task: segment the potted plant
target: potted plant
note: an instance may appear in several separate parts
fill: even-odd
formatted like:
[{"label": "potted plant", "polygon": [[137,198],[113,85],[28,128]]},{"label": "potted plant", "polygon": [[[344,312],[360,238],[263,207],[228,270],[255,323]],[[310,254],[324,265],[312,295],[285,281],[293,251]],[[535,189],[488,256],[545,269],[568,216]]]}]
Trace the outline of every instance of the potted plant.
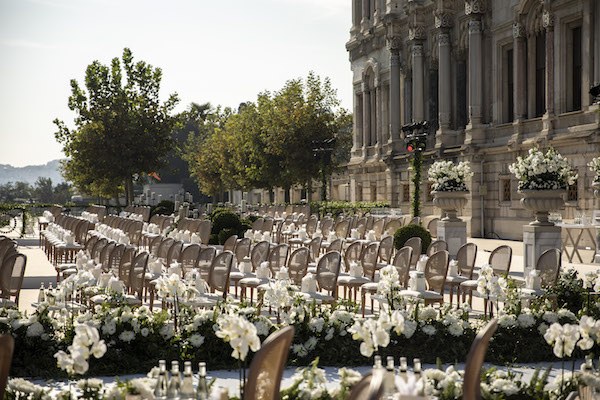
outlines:
[{"label": "potted plant", "polygon": [[595,157],[597,158],[594,158],[587,164],[590,170],[591,171],[595,174],[593,179],[592,186],[594,189],[594,194],[596,198],[600,198],[600,157]]},{"label": "potted plant", "polygon": [[461,221],[456,217],[457,212],[465,206],[467,202],[469,192],[466,185],[466,181],[471,178],[473,174],[471,171],[469,162],[460,162],[456,164],[451,161],[436,161],[430,167],[428,171],[428,179],[432,184],[432,194],[434,198],[434,204],[445,212],[446,216],[441,220],[446,221]]},{"label": "potted plant", "polygon": [[522,196],[521,202],[525,208],[534,211],[536,218],[530,225],[539,226],[553,226],[553,222],[548,221],[549,212],[560,208],[564,203],[563,197],[568,186],[574,184],[577,176],[567,159],[550,147],[545,153],[536,148],[531,148],[526,157],[517,157],[517,161],[509,166],[509,170],[519,180],[518,189]]}]

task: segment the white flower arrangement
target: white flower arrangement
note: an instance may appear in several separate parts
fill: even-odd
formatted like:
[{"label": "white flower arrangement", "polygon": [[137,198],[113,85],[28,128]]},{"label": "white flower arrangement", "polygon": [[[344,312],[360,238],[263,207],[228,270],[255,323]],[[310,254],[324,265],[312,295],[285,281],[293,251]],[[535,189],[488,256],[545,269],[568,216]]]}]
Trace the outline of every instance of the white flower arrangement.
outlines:
[{"label": "white flower arrangement", "polygon": [[432,184],[432,191],[467,191],[466,181],[474,175],[472,174],[469,161],[460,162],[456,164],[451,161],[435,161],[430,167],[428,171],[428,179]]},{"label": "white flower arrangement", "polygon": [[482,266],[477,281],[477,292],[483,296],[489,298],[503,299],[507,289],[507,282],[505,278],[496,276],[492,266],[487,264]]},{"label": "white flower arrangement", "polygon": [[567,324],[562,325],[558,323],[554,323],[545,331],[544,337],[547,343],[553,346],[553,353],[559,358],[570,357],[580,337],[579,327],[577,325]]},{"label": "white flower arrangement", "polygon": [[95,327],[84,324],[80,324],[75,327],[75,336],[72,345],[68,347],[69,354],[63,351],[58,351],[54,356],[57,360],[58,366],[70,375],[81,374],[85,374],[89,368],[88,358],[92,355],[96,358],[100,358],[106,353],[107,347],[104,340],[100,340],[99,332]]},{"label": "white flower arrangement", "polygon": [[548,190],[565,189],[576,182],[577,176],[567,159],[550,147],[545,153],[536,148],[531,148],[526,157],[517,157],[517,161],[509,166],[509,170],[519,181],[518,190]]},{"label": "white flower arrangement", "polygon": [[223,314],[218,317],[215,327],[215,332],[216,336],[229,343],[233,350],[232,357],[243,361],[246,359],[249,350],[256,352],[260,347],[260,340],[258,336],[256,327],[244,317],[240,315],[230,314]]},{"label": "white flower arrangement", "polygon": [[594,175],[593,183],[597,183],[600,184],[600,157],[594,157],[587,165],[592,173],[593,171]]}]

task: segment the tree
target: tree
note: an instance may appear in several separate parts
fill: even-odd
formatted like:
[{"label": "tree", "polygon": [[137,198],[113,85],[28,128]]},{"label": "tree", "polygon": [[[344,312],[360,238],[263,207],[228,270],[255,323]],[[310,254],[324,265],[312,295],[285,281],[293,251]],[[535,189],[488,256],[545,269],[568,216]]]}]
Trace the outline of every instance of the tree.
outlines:
[{"label": "tree", "polygon": [[160,68],[156,68],[142,61],[134,62],[132,52],[125,47],[121,60],[114,58],[109,67],[95,61],[86,68],[84,91],[75,80],[71,80],[71,95],[68,102],[69,108],[76,112],[75,129],[69,129],[61,120],[55,119],[58,130],[55,134],[57,141],[63,145],[63,151],[68,158],[62,165],[64,176],[83,192],[102,197],[117,197],[124,188],[127,205],[133,200],[133,176],[158,171],[165,163],[165,159],[174,146],[172,133],[178,121],[171,113],[178,101],[177,94],[171,94],[167,100],[161,103],[159,96],[162,73]]},{"label": "tree", "polygon": [[34,190],[34,194],[38,202],[45,203],[50,203],[54,201],[53,184],[51,178],[39,177],[35,184]]}]

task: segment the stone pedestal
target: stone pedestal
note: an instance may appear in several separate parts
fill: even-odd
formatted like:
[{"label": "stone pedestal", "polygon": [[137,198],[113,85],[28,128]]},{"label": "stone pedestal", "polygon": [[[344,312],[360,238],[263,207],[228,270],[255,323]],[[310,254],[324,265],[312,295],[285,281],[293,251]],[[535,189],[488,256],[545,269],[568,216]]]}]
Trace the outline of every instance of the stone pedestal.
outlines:
[{"label": "stone pedestal", "polygon": [[456,221],[442,221],[437,222],[437,238],[447,242],[449,254],[451,258],[455,258],[459,248],[467,242],[466,227],[466,222],[460,220]]},{"label": "stone pedestal", "polygon": [[544,251],[554,248],[561,249],[562,247],[561,234],[561,228],[556,226],[543,226],[523,225],[523,232],[524,256],[524,277],[536,266],[537,260]]}]

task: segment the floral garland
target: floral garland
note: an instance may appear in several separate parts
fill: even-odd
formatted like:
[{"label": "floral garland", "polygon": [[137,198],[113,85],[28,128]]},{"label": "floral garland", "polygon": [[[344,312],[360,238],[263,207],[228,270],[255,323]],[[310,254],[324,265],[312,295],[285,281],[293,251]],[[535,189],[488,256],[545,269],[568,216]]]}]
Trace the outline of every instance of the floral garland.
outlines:
[{"label": "floral garland", "polygon": [[526,157],[517,157],[517,161],[509,166],[509,170],[519,181],[518,190],[547,190],[566,189],[568,185],[573,185],[578,177],[569,163],[567,159],[550,147],[545,153],[536,148],[531,148]]},{"label": "floral garland", "polygon": [[460,162],[456,164],[451,161],[435,161],[430,167],[428,171],[428,179],[432,184],[432,191],[442,191],[446,192],[455,191],[467,191],[466,181],[474,175],[472,174],[469,161]]}]

